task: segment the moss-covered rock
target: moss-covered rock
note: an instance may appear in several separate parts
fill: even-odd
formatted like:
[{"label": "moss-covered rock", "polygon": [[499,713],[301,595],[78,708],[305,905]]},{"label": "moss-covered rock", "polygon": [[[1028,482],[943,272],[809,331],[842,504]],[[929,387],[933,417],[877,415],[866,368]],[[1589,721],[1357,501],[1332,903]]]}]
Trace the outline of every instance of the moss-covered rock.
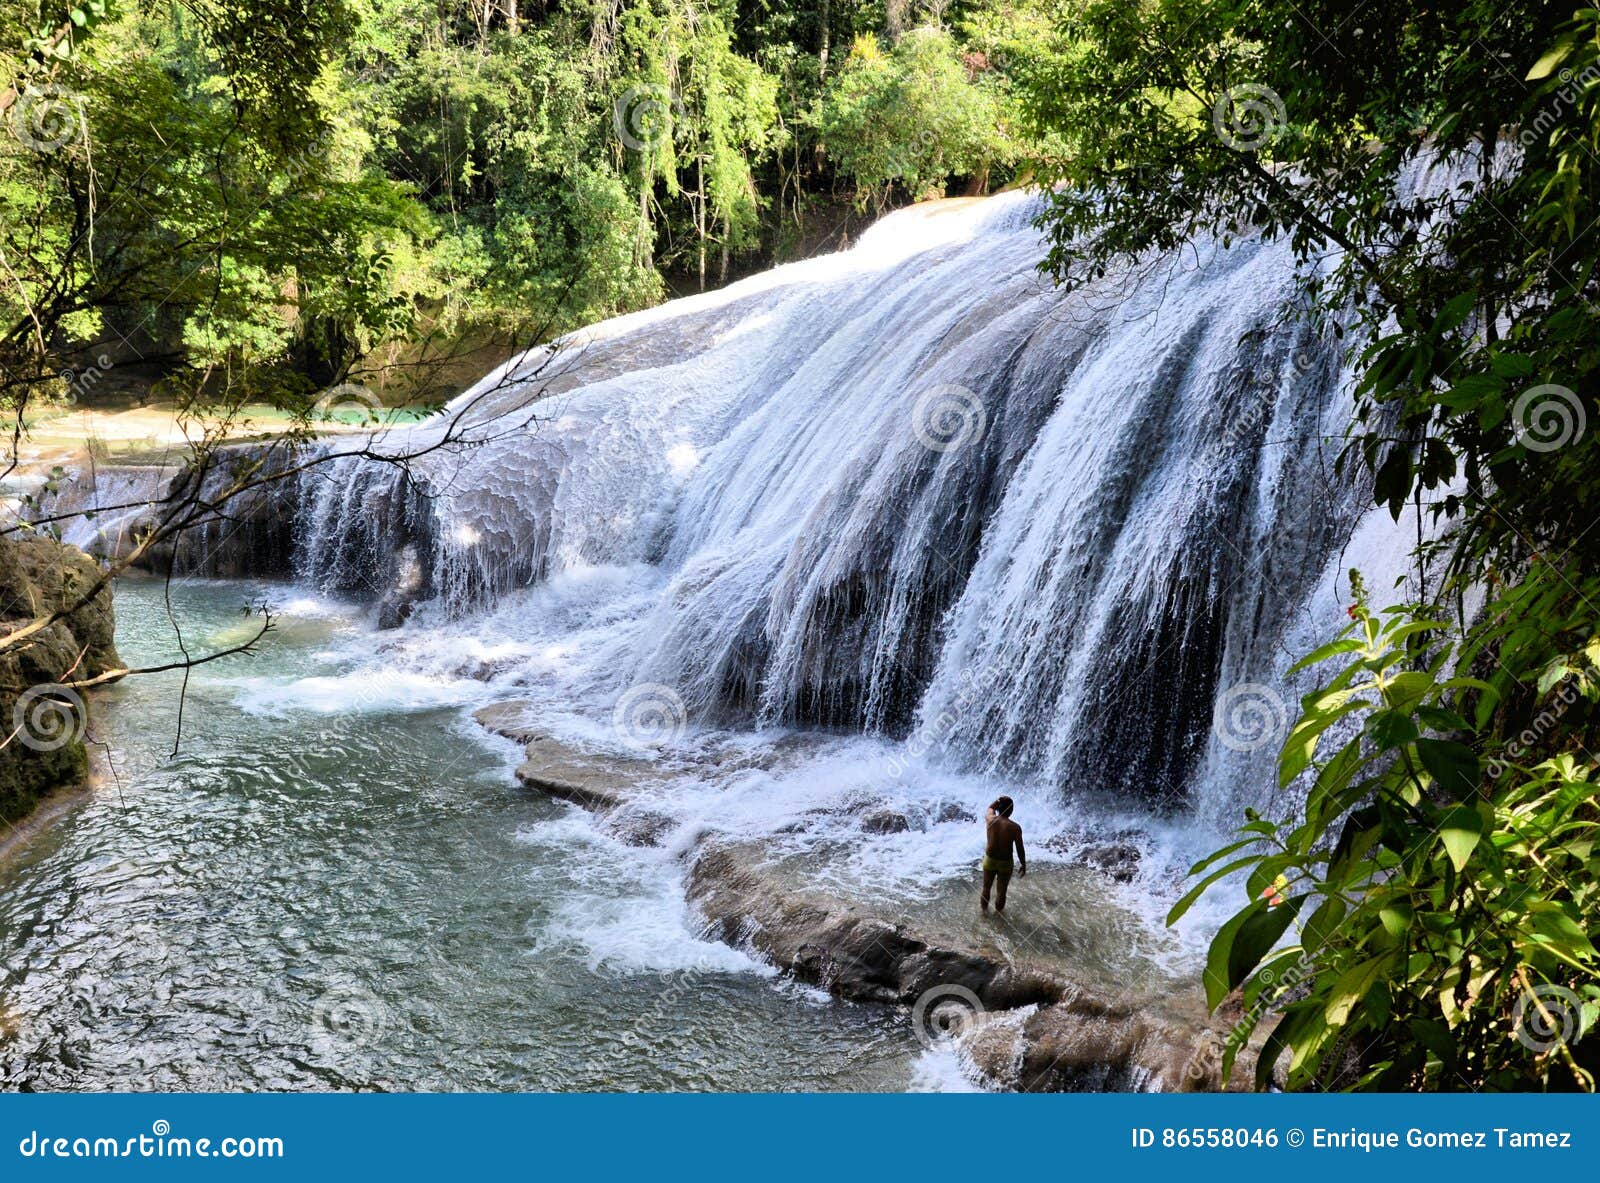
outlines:
[{"label": "moss-covered rock", "polygon": [[[115,649],[111,591],[108,586],[86,603],[32,635],[0,649],[0,815],[0,821],[21,818],[47,793],[84,782],[89,771],[84,739],[88,711],[81,694],[58,684],[98,675],[121,664]],[[0,638],[77,602],[100,576],[95,562],[77,549],[44,537],[0,541]]]}]

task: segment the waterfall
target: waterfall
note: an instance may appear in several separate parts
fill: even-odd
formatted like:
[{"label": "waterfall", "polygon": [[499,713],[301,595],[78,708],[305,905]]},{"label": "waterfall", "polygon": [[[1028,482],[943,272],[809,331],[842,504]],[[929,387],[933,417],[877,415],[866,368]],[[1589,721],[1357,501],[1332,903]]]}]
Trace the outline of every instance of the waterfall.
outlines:
[{"label": "waterfall", "polygon": [[[1242,783],[1268,783],[1271,753],[1218,736],[1213,710],[1239,687],[1268,687],[1270,723],[1281,727],[1296,690],[1281,678],[1297,647],[1338,629],[1340,554],[1360,528],[1371,560],[1392,573],[1403,562],[1404,539],[1367,515],[1365,490],[1331,478],[1351,400],[1339,349],[1294,313],[1300,287],[1285,243],[1198,244],[1066,293],[1040,275],[1039,198],[1014,193],[919,206],[887,216],[850,249],[597,325],[499,367],[429,422],[325,445],[340,454],[301,477],[295,497],[294,570],[320,590],[383,600],[390,625],[423,600],[430,621],[517,609],[518,588],[617,571],[630,592],[608,608],[605,670],[584,675],[613,698],[634,684],[665,687],[695,723],[868,731],[905,739],[952,767],[1160,804],[1190,801],[1226,816]],[[407,458],[403,465],[373,463],[359,448]],[[599,627],[578,611],[569,631]]]}]

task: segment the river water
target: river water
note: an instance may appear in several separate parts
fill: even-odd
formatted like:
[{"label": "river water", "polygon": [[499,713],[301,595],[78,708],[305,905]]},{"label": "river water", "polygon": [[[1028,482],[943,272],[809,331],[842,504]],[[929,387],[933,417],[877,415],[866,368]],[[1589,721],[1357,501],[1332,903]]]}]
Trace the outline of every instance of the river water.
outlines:
[{"label": "river water", "polygon": [[[626,846],[594,827],[586,814],[519,789],[510,773],[513,751],[468,720],[469,691],[447,680],[401,680],[373,694],[318,697],[377,648],[366,616],[331,602],[239,583],[187,582],[171,592],[187,645],[198,653],[249,635],[248,604],[268,593],[283,611],[280,626],[258,652],[195,669],[184,697],[179,674],[135,678],[97,696],[91,738],[104,743],[116,775],[0,863],[0,1086],[11,1089],[743,1090],[792,1089],[898,1090],[960,1084],[949,1062],[919,1045],[903,1012],[835,1001],[780,977],[735,949],[699,940],[670,851]],[[119,647],[132,665],[169,660],[178,652],[159,583],[124,580],[118,589]]]}]

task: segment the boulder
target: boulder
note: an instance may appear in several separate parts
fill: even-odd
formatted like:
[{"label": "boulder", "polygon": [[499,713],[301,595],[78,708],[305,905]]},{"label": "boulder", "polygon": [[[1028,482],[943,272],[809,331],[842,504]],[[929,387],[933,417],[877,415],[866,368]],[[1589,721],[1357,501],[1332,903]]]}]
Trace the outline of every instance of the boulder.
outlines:
[{"label": "boulder", "polygon": [[[84,604],[30,636],[0,650],[0,721],[10,738],[0,750],[0,820],[14,820],[26,815],[44,795],[83,783],[89,774],[85,739],[88,707],[81,692],[52,686],[96,676],[121,665],[114,644],[115,624],[109,585]],[[0,635],[8,634],[75,604],[100,577],[98,565],[84,553],[47,537],[0,540]]]},{"label": "boulder", "polygon": [[860,823],[863,831],[875,834],[890,834],[908,831],[912,827],[906,815],[892,809],[884,808],[865,815]]},{"label": "boulder", "polygon": [[952,822],[977,822],[977,816],[958,803],[951,802],[943,805],[935,819],[937,825]]}]

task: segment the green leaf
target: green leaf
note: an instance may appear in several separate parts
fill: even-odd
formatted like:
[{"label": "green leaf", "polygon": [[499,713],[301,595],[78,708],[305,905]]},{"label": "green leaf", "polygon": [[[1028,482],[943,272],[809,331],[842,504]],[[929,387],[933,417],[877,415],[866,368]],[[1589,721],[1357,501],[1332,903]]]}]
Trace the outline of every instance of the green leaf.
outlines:
[{"label": "green leaf", "polygon": [[1294,674],[1337,655],[1361,649],[1361,641],[1351,637],[1345,637],[1321,646],[1294,663],[1289,669],[1288,674]]},{"label": "green leaf", "polygon": [[1208,953],[1204,982],[1208,1008],[1214,1011],[1231,990],[1228,968],[1231,960],[1233,943],[1239,930],[1248,919],[1265,910],[1265,901],[1257,901],[1235,915],[1225,922],[1213,938]]},{"label": "green leaf", "polygon": [[1539,942],[1562,950],[1581,959],[1588,959],[1595,956],[1595,949],[1584,927],[1570,916],[1559,904],[1547,903],[1536,910],[1531,919],[1531,927]]},{"label": "green leaf", "polygon": [[1526,355],[1501,351],[1497,351],[1490,356],[1490,368],[1497,376],[1517,378],[1526,377],[1535,372],[1537,365],[1536,360]]},{"label": "green leaf", "polygon": [[1440,840],[1457,872],[1461,871],[1482,837],[1483,820],[1476,807],[1463,805],[1452,809],[1446,814],[1439,831]]},{"label": "green leaf", "polygon": [[1455,1041],[1446,1025],[1435,1020],[1416,1018],[1410,1020],[1409,1027],[1414,1037],[1429,1051],[1447,1067],[1454,1064],[1456,1057]]},{"label": "green leaf", "polygon": [[1429,728],[1440,731],[1469,730],[1469,723],[1455,711],[1448,708],[1429,705],[1419,705],[1416,709],[1417,718]]},{"label": "green leaf", "polygon": [[1385,930],[1391,936],[1397,939],[1402,938],[1410,927],[1411,921],[1411,911],[1409,906],[1390,906],[1379,909],[1379,918]]},{"label": "green leaf", "polygon": [[1319,819],[1324,801],[1338,801],[1340,795],[1350,784],[1355,775],[1370,759],[1363,751],[1363,740],[1359,736],[1347,742],[1322,768],[1307,798],[1306,813],[1309,818]]},{"label": "green leaf", "polygon": [[1575,45],[1570,35],[1560,40],[1538,59],[1525,76],[1525,81],[1535,81],[1548,77],[1561,62],[1569,56]]},{"label": "green leaf", "polygon": [[1200,873],[1221,859],[1247,846],[1255,844],[1261,841],[1260,837],[1253,836],[1238,840],[1205,857],[1193,865],[1186,873],[1186,877],[1192,877]]},{"label": "green leaf", "polygon": [[1410,711],[1436,688],[1436,683],[1428,674],[1420,671],[1410,670],[1395,675],[1385,689],[1385,698],[1391,708],[1401,711]]},{"label": "green leaf", "polygon": [[1355,1009],[1380,981],[1387,955],[1381,955],[1357,964],[1346,970],[1336,981],[1330,992],[1324,1011],[1324,1020],[1329,1027],[1339,1027],[1347,1023]]},{"label": "green leaf", "polygon": [[1279,760],[1279,788],[1285,787],[1299,775],[1310,764],[1323,733],[1333,724],[1346,715],[1369,705],[1363,700],[1355,700],[1344,704],[1338,708],[1302,722],[1285,741]]},{"label": "green leaf", "polygon": [[1167,914],[1166,923],[1169,927],[1178,921],[1213,883],[1226,876],[1259,861],[1260,855],[1250,855],[1225,865],[1208,875],[1182,897]]},{"label": "green leaf", "polygon": [[1374,500],[1376,504],[1389,506],[1392,515],[1397,519],[1411,490],[1412,484],[1411,456],[1407,447],[1393,446],[1375,475]]},{"label": "green leaf", "polygon": [[1247,917],[1235,934],[1228,953],[1226,987],[1230,991],[1244,982],[1282,936],[1307,897],[1298,896],[1277,907],[1268,907],[1265,901],[1259,900],[1243,915]]},{"label": "green leaf", "polygon": [[1410,715],[1396,710],[1381,710],[1370,716],[1367,723],[1367,730],[1379,747],[1384,750],[1400,747],[1418,738],[1417,725]]},{"label": "green leaf", "polygon": [[1479,760],[1472,749],[1458,742],[1428,738],[1417,739],[1415,746],[1420,760],[1442,790],[1457,798],[1464,798],[1476,790],[1480,778]]},{"label": "green leaf", "polygon": [[1325,900],[1315,911],[1307,922],[1302,932],[1302,945],[1308,953],[1313,952],[1325,945],[1345,915],[1346,907],[1342,897],[1332,896]]},{"label": "green leaf", "polygon": [[1573,672],[1565,662],[1558,660],[1549,665],[1541,674],[1538,680],[1537,687],[1538,694],[1543,695],[1564,678]]}]

